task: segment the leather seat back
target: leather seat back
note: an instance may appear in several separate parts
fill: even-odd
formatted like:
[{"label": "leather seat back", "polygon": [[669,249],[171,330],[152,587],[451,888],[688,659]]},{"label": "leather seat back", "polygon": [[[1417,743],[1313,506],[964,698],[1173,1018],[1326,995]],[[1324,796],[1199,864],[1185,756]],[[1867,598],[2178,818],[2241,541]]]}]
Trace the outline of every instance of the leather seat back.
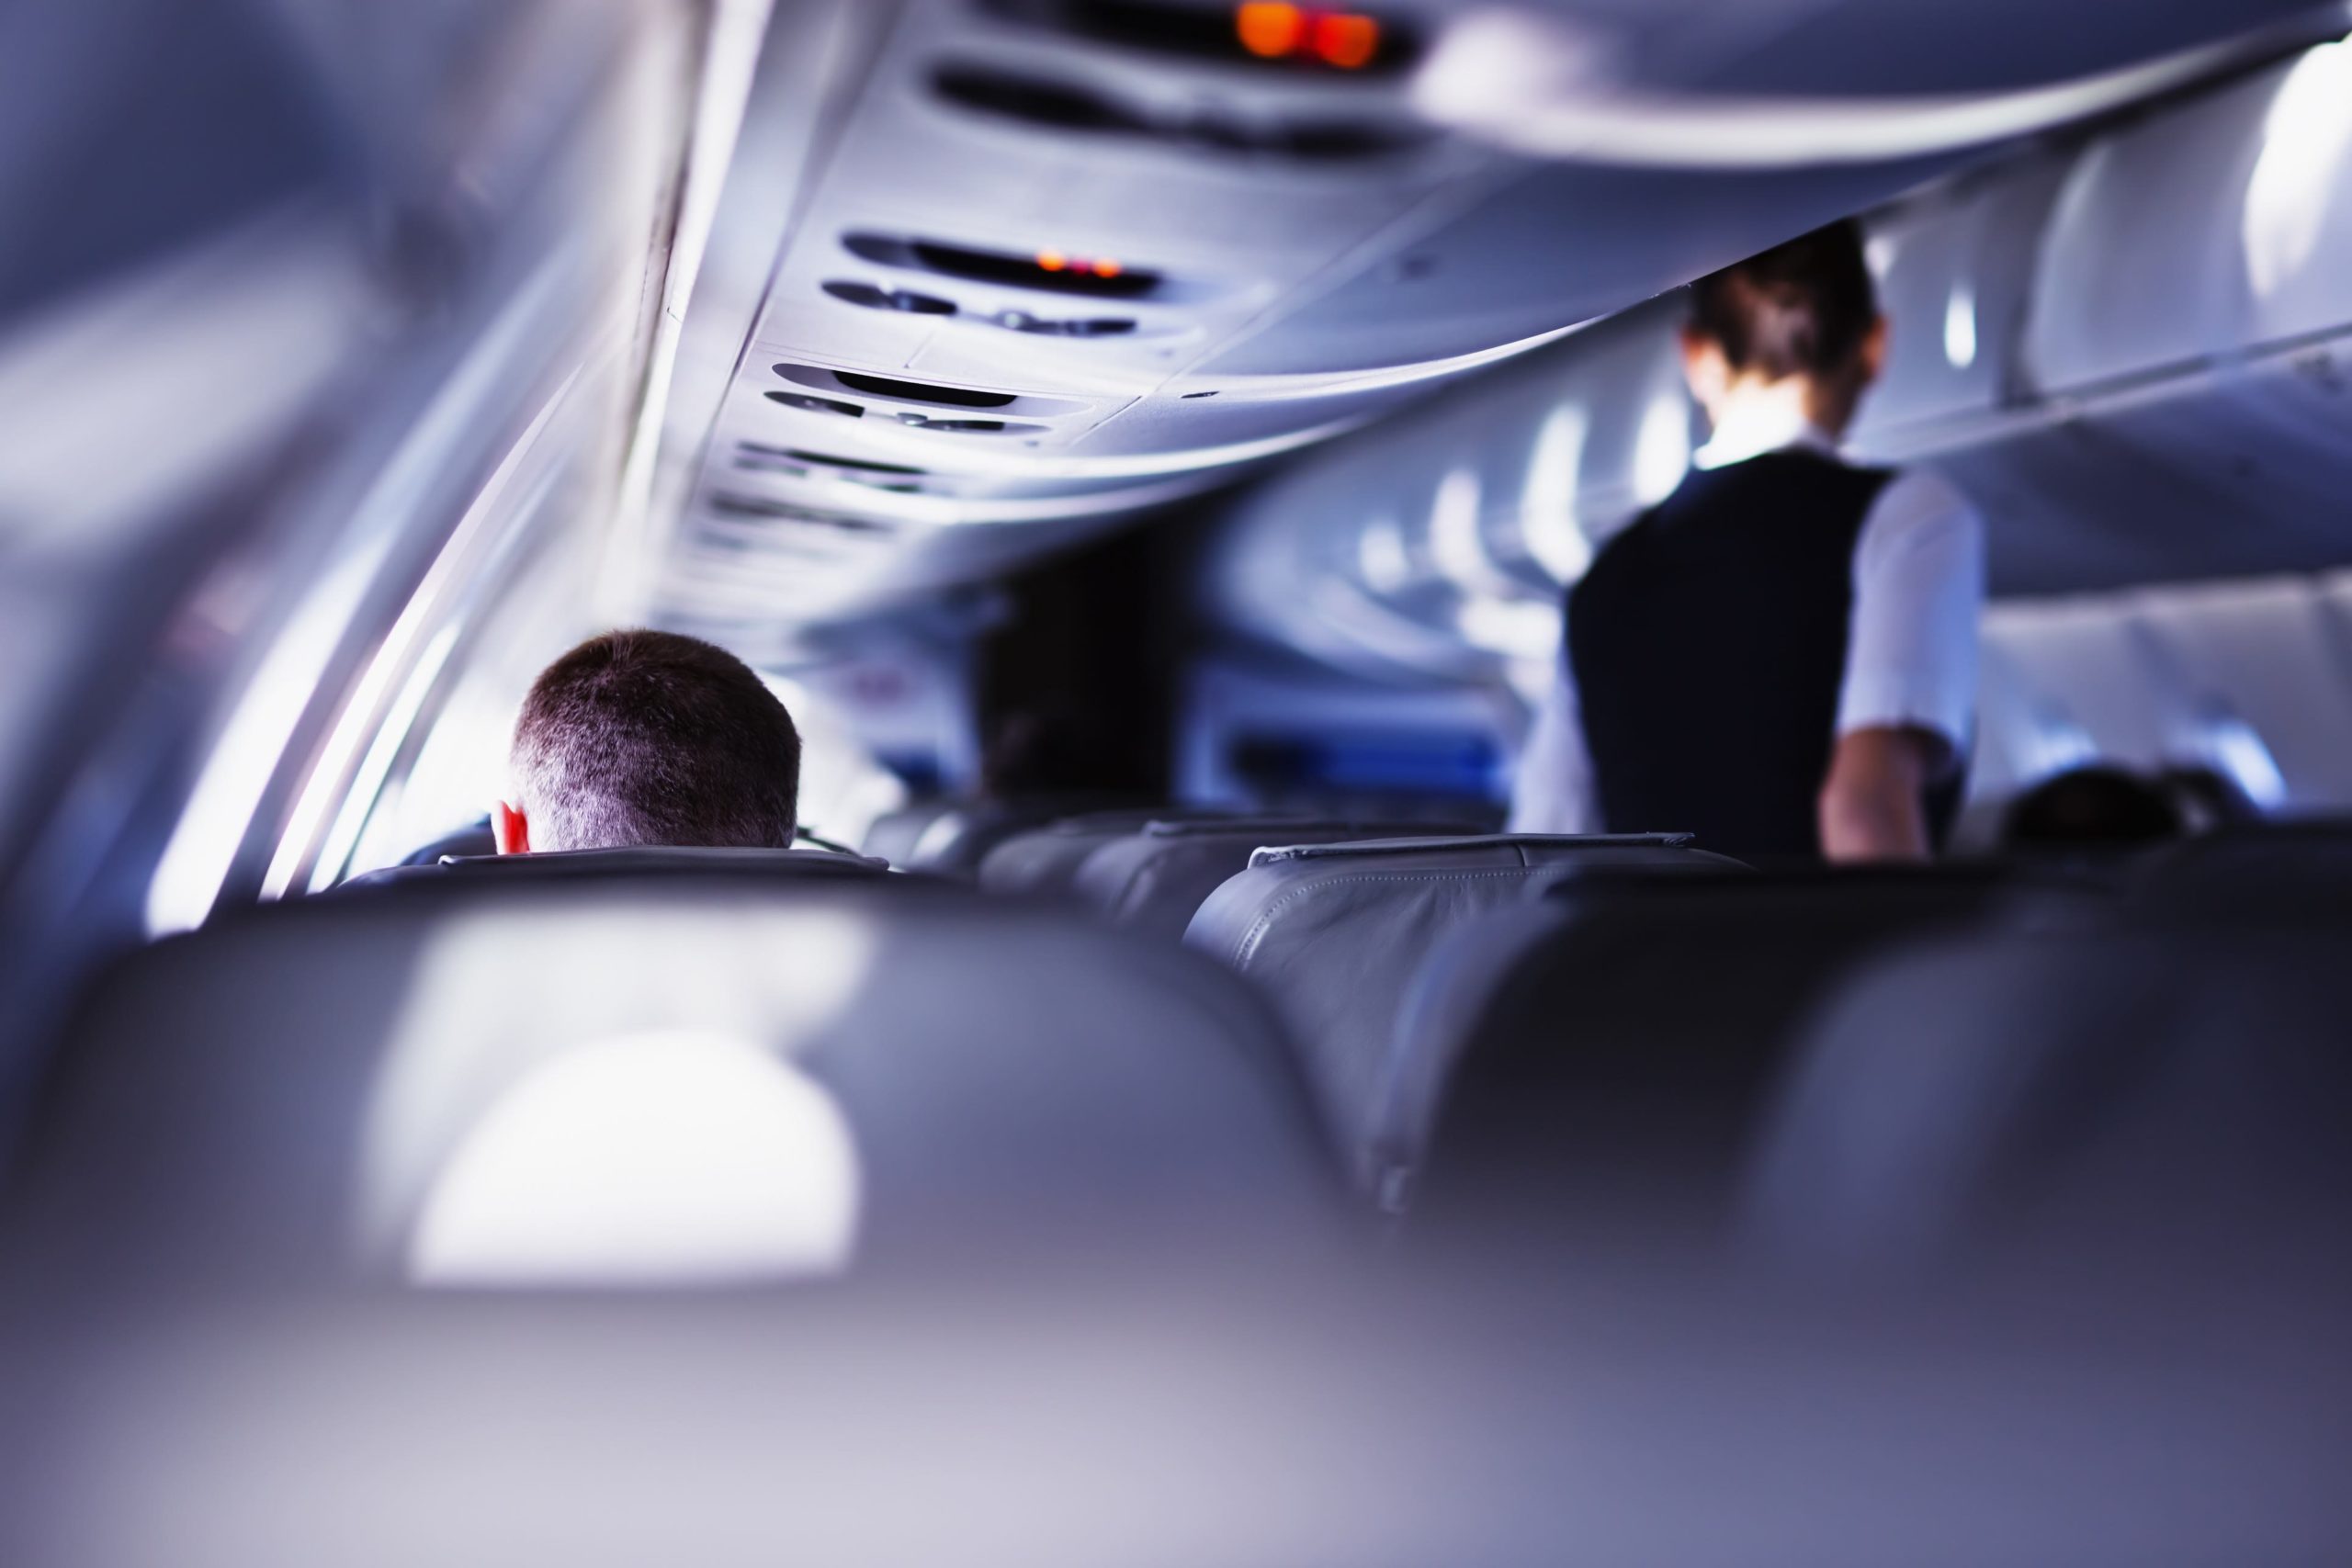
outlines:
[{"label": "leather seat back", "polygon": [[1184,942],[1248,977],[1272,997],[1306,1056],[1308,1077],[1341,1147],[1357,1148],[1371,1135],[1393,1032],[1420,964],[1444,935],[1478,916],[1525,897],[1536,881],[1566,865],[1594,874],[1680,874],[1736,869],[1736,863],[1690,847],[1687,836],[1579,837],[1481,835],[1272,847],[1255,852],[1249,866],[1206,898],[1186,930]]},{"label": "leather seat back", "polygon": [[[616,1231],[650,1250],[603,1260],[627,1277],[651,1271],[722,1220],[784,1226],[796,1246],[833,1236],[860,1269],[1064,1247],[1217,1246],[1321,1220],[1338,1186],[1288,1050],[1260,1001],[1190,954],[952,895],[907,899],[869,883],[777,884],[736,877],[626,884],[482,878],[482,885],[276,906],[132,953],[93,986],[58,1055],[14,1208],[35,1246],[130,1275],[214,1269],[401,1279],[436,1261],[454,1235],[462,1263],[503,1236],[526,1266],[555,1243],[603,1246]],[[763,1230],[736,1264],[763,1278],[775,1260]],[[682,1208],[668,1190],[690,1177],[721,1186]],[[807,1156],[806,1190],[777,1161]],[[725,1249],[684,1270],[725,1273]],[[810,1213],[848,1193],[850,1213]]]},{"label": "leather seat back", "polygon": [[1072,815],[1106,808],[1111,804],[1099,795],[1049,795],[995,798],[948,799],[921,803],[876,821],[862,847],[866,854],[879,856],[899,869],[924,871],[965,881],[974,879],[988,853],[1009,837]]},{"label": "leather seat back", "polygon": [[1721,1234],[1749,1138],[1813,1012],[1872,956],[1941,933],[1998,928],[2062,928],[2105,919],[2115,902],[2103,886],[2064,875],[1980,869],[1888,868],[1781,873],[1697,882],[1556,883],[1537,902],[1459,931],[1430,966],[1385,1080],[1371,1179],[1395,1207],[1409,1189],[1415,1227],[1430,1231],[1497,1224],[1574,1231],[1638,1227],[1646,1234]]},{"label": "leather seat back", "polygon": [[986,893],[1076,901],[1076,877],[1086,861],[1100,848],[1144,830],[1156,822],[1216,821],[1234,815],[1216,808],[1188,808],[1161,806],[1087,812],[1030,828],[1004,839],[989,852],[979,866],[978,884]]},{"label": "leather seat back", "polygon": [[1472,834],[1477,830],[1466,825],[1425,822],[1335,821],[1303,816],[1194,820],[1154,820],[1092,851],[1073,876],[1077,897],[1118,926],[1170,941],[1181,940],[1199,907],[1221,884],[1247,868],[1255,851],[1267,846],[1359,841],[1426,834]]},{"label": "leather seat back", "polygon": [[2253,1262],[2340,1269],[2352,1227],[2352,1053],[2344,1048],[2352,983],[2340,936],[2324,932],[2236,933],[2188,928],[1948,941],[1887,958],[1855,983],[1814,1030],[1758,1142],[1747,1207],[1753,1237],[1783,1261],[1871,1268],[2010,1259],[2039,1271],[2154,1264],[2177,1280],[2238,1279]]},{"label": "leather seat back", "polygon": [[2141,856],[2131,880],[2143,908],[2157,919],[2228,925],[2251,919],[2267,923],[2318,921],[2340,924],[2352,917],[2352,822],[2324,819],[2225,828],[2165,846]]}]

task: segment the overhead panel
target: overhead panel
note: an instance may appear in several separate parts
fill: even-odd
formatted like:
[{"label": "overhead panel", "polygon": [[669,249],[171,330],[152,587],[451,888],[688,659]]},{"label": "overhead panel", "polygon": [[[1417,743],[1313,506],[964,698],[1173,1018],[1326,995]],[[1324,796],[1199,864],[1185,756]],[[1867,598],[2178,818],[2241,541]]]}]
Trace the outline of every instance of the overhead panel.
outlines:
[{"label": "overhead panel", "polygon": [[[1534,163],[1454,133],[1422,112],[1417,73],[1478,6],[1442,0],[1302,6],[1158,0],[906,0],[866,52],[842,56],[839,111],[811,131],[811,162],[716,421],[696,434],[701,476],[685,505],[709,517],[752,495],[894,526],[783,552],[802,561],[777,615],[854,616],[938,573],[841,564],[900,551],[913,560],[959,526],[1016,532],[1026,503],[1041,547],[1097,503],[1104,517],[1337,434],[1754,249],[1908,187],[1946,165],[1925,160],[1730,171]],[[1591,44],[1592,93],[1713,96],[1808,92],[1813,70],[1892,96],[2019,87],[2231,33],[2275,14],[2182,4],[1997,28],[2002,46],[1947,40],[1953,7],[1865,6],[1840,0],[1566,0],[1543,9]],[[1464,542],[1464,480],[1427,503],[1444,522],[1430,604],[1484,604],[1475,585],[1549,581],[1590,541],[1556,519],[1578,509],[1539,483],[1542,523],[1527,525],[1509,510],[1534,464],[1513,442],[1624,468],[1609,507],[1634,497],[1689,446],[1644,389],[1630,398],[1549,400],[1498,446],[1473,439],[1479,518]],[[1906,374],[1919,420],[1992,404],[2022,371],[2087,366],[2082,347],[2012,323],[2017,276],[1977,279],[1975,358],[1935,385]],[[2327,316],[2328,285],[2294,269],[2264,307],[2274,322]],[[1991,240],[2030,219],[2030,203],[1958,218]],[[1524,645],[1532,615],[1511,626],[1479,611],[1491,647]],[[2301,224],[2333,235],[2343,206],[2328,196]],[[2060,205],[2120,200],[2095,178]],[[2272,163],[2271,187],[2315,177]],[[758,457],[759,452],[818,452],[843,462]],[[713,561],[695,558],[696,592],[710,591]],[[2327,120],[2310,90],[2293,114]],[[983,552],[999,569],[1023,547]]]}]

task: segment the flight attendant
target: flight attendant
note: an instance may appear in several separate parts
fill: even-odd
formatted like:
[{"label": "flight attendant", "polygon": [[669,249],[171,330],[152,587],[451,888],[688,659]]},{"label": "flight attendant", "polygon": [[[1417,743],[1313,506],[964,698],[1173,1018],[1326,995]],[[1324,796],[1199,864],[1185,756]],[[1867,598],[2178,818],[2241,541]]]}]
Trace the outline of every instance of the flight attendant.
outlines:
[{"label": "flight attendant", "polygon": [[1886,334],[1856,224],[1822,229],[1697,282],[1681,344],[1687,379],[1713,428],[1679,488],[1608,542],[1567,597],[1565,657],[1521,761],[1510,826],[1530,832],[1691,830],[1712,850],[1770,860],[1917,861],[1930,856],[1943,805],[1954,799],[1972,729],[1984,567],[1982,522],[1955,490],[1933,473],[1855,467],[1839,457],[1839,443],[1884,358]]}]

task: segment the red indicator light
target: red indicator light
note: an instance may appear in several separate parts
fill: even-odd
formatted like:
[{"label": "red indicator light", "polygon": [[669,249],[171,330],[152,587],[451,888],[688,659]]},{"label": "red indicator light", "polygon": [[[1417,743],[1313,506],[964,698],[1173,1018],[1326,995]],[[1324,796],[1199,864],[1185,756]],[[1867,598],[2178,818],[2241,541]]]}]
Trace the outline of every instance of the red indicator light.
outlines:
[{"label": "red indicator light", "polygon": [[1308,16],[1298,5],[1273,3],[1250,3],[1238,6],[1235,14],[1236,33],[1245,50],[1261,58],[1279,59],[1299,52],[1307,41]]},{"label": "red indicator light", "polygon": [[1370,63],[1379,50],[1380,26],[1373,17],[1347,13],[1331,13],[1315,17],[1313,26],[1313,49],[1317,56],[1327,64],[1341,70],[1357,70]]},{"label": "red indicator light", "polygon": [[1257,57],[1272,60],[1308,57],[1339,70],[1356,70],[1369,65],[1379,52],[1383,35],[1377,19],[1362,14],[1320,10],[1291,4],[1254,3],[1237,6],[1235,13],[1236,36],[1245,50]]}]

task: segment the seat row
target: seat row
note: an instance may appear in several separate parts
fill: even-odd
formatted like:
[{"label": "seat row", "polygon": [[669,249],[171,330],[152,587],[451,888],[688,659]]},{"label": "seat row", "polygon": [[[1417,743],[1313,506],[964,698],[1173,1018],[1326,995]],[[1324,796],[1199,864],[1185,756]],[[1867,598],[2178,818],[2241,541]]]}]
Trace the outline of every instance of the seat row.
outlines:
[{"label": "seat row", "polygon": [[8,1245],[96,1277],[254,1270],[458,1283],[762,1280],[1025,1258],[1319,1245],[1380,1208],[1409,1235],[1747,1237],[1871,1257],[1956,1235],[1995,1200],[2109,1204],[2163,1190],[2165,1213],[2289,1213],[2301,1196],[2344,1197],[2352,1092],[2337,1028],[2352,983],[2306,904],[2288,899],[2267,930],[2241,888],[2232,931],[2177,913],[2152,888],[2067,871],[1975,869],[1760,875],[1676,840],[1430,836],[1389,842],[1264,844],[1197,911],[1184,947],[928,883],[802,858],[616,851],[507,874],[461,867],[380,891],[264,908],[127,954],[97,981],[62,1037],[1,1214]]}]

